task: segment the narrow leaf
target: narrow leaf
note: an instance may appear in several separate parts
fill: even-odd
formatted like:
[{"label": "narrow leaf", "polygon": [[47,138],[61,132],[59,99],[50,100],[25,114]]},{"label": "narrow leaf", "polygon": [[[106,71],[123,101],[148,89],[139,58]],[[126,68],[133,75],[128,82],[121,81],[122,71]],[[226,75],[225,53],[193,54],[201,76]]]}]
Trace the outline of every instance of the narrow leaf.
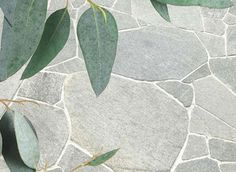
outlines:
[{"label": "narrow leaf", "polygon": [[223,8],[227,8],[232,6],[233,4],[234,3],[230,0],[157,0],[160,2],[165,4],[169,4],[179,6],[199,6],[211,8],[219,8],[219,9]]},{"label": "narrow leaf", "polygon": [[109,82],[116,54],[118,37],[118,31],[116,23],[114,18],[111,13],[104,9],[103,10],[106,14],[106,20],[104,20],[104,15],[101,11],[96,8],[91,8],[84,12],[81,17],[78,23],[77,29],[77,33],[80,45],[84,58],[86,66],[89,76],[92,87],[96,95],[99,96],[104,90]]},{"label": "narrow leaf", "polygon": [[31,128],[31,127],[22,115],[15,113],[12,111],[7,111],[3,116],[0,122],[0,130],[2,134],[3,144],[2,153],[5,160],[11,172],[33,172],[37,171],[35,169],[37,164],[39,160],[39,152],[38,141],[36,136]]},{"label": "narrow leaf", "polygon": [[163,3],[161,3],[157,0],[151,0],[151,2],[153,6],[163,19],[164,19],[168,22],[170,22],[170,19],[167,5]]},{"label": "narrow leaf", "polygon": [[114,149],[116,150],[113,150],[104,154],[101,155],[97,157],[88,163],[89,166],[96,166],[100,165],[104,163],[111,158],[117,153],[119,149]]},{"label": "narrow leaf", "polygon": [[34,75],[48,65],[56,56],[64,46],[67,40],[68,40],[70,29],[70,19],[69,14],[67,8],[65,8],[57,11],[52,14],[51,15],[47,20],[45,26],[42,38],[36,51],[32,57],[22,76],[22,80],[30,77]]},{"label": "narrow leaf", "polygon": [[[0,80],[4,80],[6,79],[18,71],[27,61],[32,55],[35,51],[38,45],[43,32],[44,24],[46,16],[47,8],[47,0],[18,0],[16,1],[14,0],[10,3],[6,3],[6,5],[1,7],[4,8],[3,12],[5,12],[4,24],[3,29],[2,36],[3,34],[2,40],[0,58]],[[13,9],[11,12],[11,16],[9,17],[8,13],[7,9]],[[13,2],[16,2],[15,5]]]}]

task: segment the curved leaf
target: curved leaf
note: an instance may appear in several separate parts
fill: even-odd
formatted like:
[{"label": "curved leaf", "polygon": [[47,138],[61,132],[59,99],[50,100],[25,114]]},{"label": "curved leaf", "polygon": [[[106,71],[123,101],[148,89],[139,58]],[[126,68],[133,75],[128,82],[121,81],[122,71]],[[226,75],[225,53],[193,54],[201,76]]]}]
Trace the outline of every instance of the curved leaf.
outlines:
[{"label": "curved leaf", "polygon": [[211,8],[219,8],[219,9],[223,8],[227,8],[232,6],[233,4],[234,3],[230,0],[157,0],[160,2],[165,4],[169,4],[179,6],[199,6]]},{"label": "curved leaf", "polygon": [[[30,126],[23,116],[12,111],[7,111],[3,116],[0,122],[0,130],[2,134],[3,142],[2,154],[11,172],[33,172],[37,171],[35,169],[37,164],[39,160],[39,150],[37,138]],[[32,166],[34,167],[29,167]]]},{"label": "curved leaf", "polygon": [[113,150],[104,154],[101,155],[97,157],[88,163],[89,166],[96,166],[100,165],[104,163],[111,158],[117,153],[119,149],[114,149],[116,150]]},{"label": "curved leaf", "polygon": [[163,19],[164,19],[168,22],[170,22],[170,19],[168,9],[167,4],[161,3],[157,0],[151,0],[151,2],[153,6]]},{"label": "curved leaf", "polygon": [[[8,16],[4,18],[4,23],[2,35],[3,35],[2,40],[0,58],[0,80],[4,80],[6,79],[18,71],[27,61],[36,49],[42,35],[47,9],[47,0],[17,0],[15,7],[13,6],[12,18],[10,22],[8,20]],[[2,8],[9,8],[7,6]]]},{"label": "curved leaf", "polygon": [[[84,12],[81,17],[78,23],[77,29],[77,33],[80,45],[84,58],[86,66],[89,76],[92,87],[94,91],[97,96],[101,94],[106,87],[109,81],[116,54],[118,37],[118,31],[116,23],[114,18],[111,13],[104,9],[102,11],[96,8],[92,7]],[[104,18],[104,12],[106,15],[106,21]]]},{"label": "curved leaf", "polygon": [[67,40],[68,40],[70,29],[70,19],[67,8],[65,8],[55,12],[47,19],[42,37],[38,47],[31,59],[22,76],[22,79],[28,78],[34,75],[48,65],[56,56],[64,46]]}]

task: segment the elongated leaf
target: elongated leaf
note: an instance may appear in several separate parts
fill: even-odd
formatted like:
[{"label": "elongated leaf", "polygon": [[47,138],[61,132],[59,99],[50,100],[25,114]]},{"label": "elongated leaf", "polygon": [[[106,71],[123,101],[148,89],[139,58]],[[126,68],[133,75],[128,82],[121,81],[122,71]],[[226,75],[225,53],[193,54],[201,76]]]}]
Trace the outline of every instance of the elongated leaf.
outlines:
[{"label": "elongated leaf", "polygon": [[3,116],[0,122],[0,130],[2,134],[3,142],[3,146],[2,153],[5,160],[7,164],[11,171],[12,172],[33,172],[37,171],[35,169],[37,164],[39,160],[39,150],[37,137],[29,124],[22,115],[15,113],[12,111],[7,111]]},{"label": "elongated leaf", "polygon": [[42,38],[36,51],[32,57],[22,76],[22,79],[28,78],[34,75],[48,65],[56,56],[64,46],[67,40],[68,40],[70,29],[70,18],[68,13],[67,8],[56,11],[47,19],[45,26]]},{"label": "elongated leaf", "polygon": [[169,22],[170,22],[170,19],[167,5],[163,3],[161,3],[157,0],[151,0],[152,5],[153,5],[156,10],[160,15],[162,18]]},{"label": "elongated leaf", "polygon": [[0,61],[0,80],[4,80],[6,79],[18,71],[27,61],[36,49],[42,35],[47,9],[47,0],[16,0],[16,4],[14,9],[14,3],[13,6],[12,18],[9,23],[8,15],[5,17],[4,22],[2,42],[1,46]]},{"label": "elongated leaf", "polygon": [[100,165],[104,163],[111,158],[117,153],[119,149],[114,149],[116,150],[113,150],[97,157],[93,160],[88,163],[89,166],[96,166]]},{"label": "elongated leaf", "polygon": [[[109,81],[116,54],[118,37],[118,31],[116,23],[114,18],[111,13],[104,9],[104,14],[102,11],[92,7],[84,12],[81,17],[78,23],[77,30],[78,37],[80,45],[84,58],[91,83],[92,87],[94,91],[97,96],[101,94],[106,87]],[[106,18],[106,21],[104,17],[105,12]]]},{"label": "elongated leaf", "polygon": [[219,8],[219,9],[223,8],[227,8],[232,6],[233,4],[231,0],[157,0],[160,2],[165,4],[169,4],[179,6],[201,6],[211,8]]}]

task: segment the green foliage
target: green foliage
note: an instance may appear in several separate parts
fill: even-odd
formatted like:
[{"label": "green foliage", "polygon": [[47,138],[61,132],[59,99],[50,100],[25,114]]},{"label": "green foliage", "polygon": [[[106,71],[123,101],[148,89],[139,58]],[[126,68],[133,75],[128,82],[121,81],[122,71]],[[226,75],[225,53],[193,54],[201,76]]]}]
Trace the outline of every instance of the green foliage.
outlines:
[{"label": "green foliage", "polygon": [[169,22],[170,22],[170,19],[168,9],[167,4],[162,3],[157,0],[151,0],[151,2],[153,6],[160,15],[164,19]]},{"label": "green foliage", "polygon": [[100,165],[104,163],[115,155],[119,150],[120,149],[116,149],[114,150],[113,150],[104,154],[101,155],[95,158],[91,161],[87,163],[87,165],[92,166],[96,166]]},{"label": "green foliage", "polygon": [[65,8],[55,12],[47,19],[44,30],[43,35],[36,51],[32,57],[22,76],[22,79],[28,78],[36,74],[37,73],[49,64],[56,56],[64,46],[66,42],[68,39],[70,31],[70,17],[67,8]]},{"label": "green foliage", "polygon": [[103,10],[105,13],[106,19],[104,16],[103,12],[97,8],[93,7],[84,12],[79,21],[77,28],[77,33],[80,45],[84,58],[86,66],[93,89],[96,95],[99,96],[103,91],[106,87],[109,81],[116,54],[118,37],[118,31],[116,23],[114,18],[111,13],[104,9]]},{"label": "green foliage", "polygon": [[0,130],[2,134],[3,140],[3,144],[2,153],[7,164],[11,171],[12,172],[34,172],[37,166],[39,159],[39,151],[38,140],[36,135],[34,129],[32,129],[32,125],[28,123],[28,120],[22,115],[18,113],[16,113],[12,111],[7,111],[3,116],[0,122]]}]

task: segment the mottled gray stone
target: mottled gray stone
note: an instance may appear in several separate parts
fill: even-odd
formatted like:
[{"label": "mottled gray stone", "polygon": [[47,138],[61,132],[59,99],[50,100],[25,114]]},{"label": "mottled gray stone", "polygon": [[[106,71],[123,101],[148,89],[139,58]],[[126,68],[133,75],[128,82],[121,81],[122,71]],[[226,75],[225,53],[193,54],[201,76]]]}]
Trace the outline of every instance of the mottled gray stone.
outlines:
[{"label": "mottled gray stone", "polygon": [[60,101],[61,99],[61,94],[65,76],[53,73],[41,73],[43,72],[39,73],[33,77],[29,79],[25,80],[25,81],[21,87],[18,94],[20,96],[38,100],[51,104],[54,104]]},{"label": "mottled gray stone", "polygon": [[235,172],[236,170],[236,164],[232,163],[229,163],[225,164],[220,164],[220,168],[222,172]]},{"label": "mottled gray stone", "polygon": [[233,25],[236,24],[236,16],[229,13],[228,13],[224,19],[224,22],[229,25]]},{"label": "mottled gray stone", "polygon": [[236,53],[236,26],[229,26],[227,32],[227,51],[228,55],[235,55]]},{"label": "mottled gray stone", "polygon": [[117,0],[117,1],[114,5],[113,9],[123,12],[128,13],[126,14],[131,14],[131,0],[124,0],[126,1],[122,0]]},{"label": "mottled gray stone", "polygon": [[56,168],[56,169],[51,170],[48,172],[62,172],[64,171],[60,168]]},{"label": "mottled gray stone", "polygon": [[205,77],[211,74],[208,64],[206,64],[202,66],[195,71],[185,78],[182,82],[187,83],[191,83],[198,79]]},{"label": "mottled gray stone", "polygon": [[49,166],[50,166],[54,164],[56,162],[60,155],[66,143],[69,136],[69,131],[68,122],[66,116],[62,110],[58,108],[39,103],[39,105],[32,104],[25,106],[15,104],[10,108],[12,109],[27,116],[32,123],[36,130],[39,140],[40,149],[41,155],[41,162],[40,164],[44,167],[47,162]]},{"label": "mottled gray stone", "polygon": [[225,41],[224,37],[216,36],[215,36],[211,34],[203,33],[200,32],[198,33],[197,34],[199,38],[202,42],[208,51],[210,56],[213,57],[219,57],[224,56],[226,55],[225,48]]},{"label": "mottled gray stone", "polygon": [[183,160],[187,160],[203,156],[208,155],[208,151],[205,137],[201,136],[189,135],[188,142],[183,155],[182,158]]},{"label": "mottled gray stone", "polygon": [[178,155],[184,143],[187,132],[188,118],[186,110],[152,84],[133,82],[117,76],[112,76],[110,83],[104,92],[97,99],[93,92],[88,78],[85,72],[72,75],[65,81],[65,103],[72,121],[72,139],[78,143],[93,154],[98,153],[101,146],[109,150],[119,147],[121,148],[118,154],[111,160],[107,163],[115,170],[131,169],[143,169],[143,171],[164,170],[170,169]]},{"label": "mottled gray stone", "polygon": [[208,158],[203,158],[205,159],[195,160],[183,163],[178,165],[175,171],[176,172],[220,172],[217,162]]},{"label": "mottled gray stone", "polygon": [[215,139],[210,139],[209,141],[209,145],[210,153],[211,157],[220,161],[227,161],[232,162],[236,161],[236,143],[228,142],[223,140]]},{"label": "mottled gray stone", "polygon": [[229,126],[211,114],[204,110],[198,107],[195,107],[192,113],[192,117],[190,123],[190,132],[195,133],[196,133],[207,136],[208,137],[215,137],[228,140],[236,141],[236,129],[233,128]]},{"label": "mottled gray stone", "polygon": [[214,59],[210,60],[210,65],[212,73],[224,83],[235,92],[236,92],[236,58],[230,58],[228,59]]},{"label": "mottled gray stone", "polygon": [[216,35],[222,36],[225,32],[226,27],[223,21],[219,19],[210,18],[204,17],[203,20],[204,24],[205,32],[210,33]]},{"label": "mottled gray stone", "polygon": [[0,171],[3,172],[10,172],[10,171],[7,165],[2,156],[0,158]]},{"label": "mottled gray stone", "polygon": [[78,8],[86,2],[85,0],[72,0],[72,4],[74,8]]},{"label": "mottled gray stone", "polygon": [[[70,171],[79,165],[91,159],[91,157],[90,157],[80,150],[74,146],[72,145],[68,145],[65,152],[62,157],[62,158],[59,163],[59,165],[64,171],[65,172],[72,172]],[[84,172],[111,172],[110,170],[103,166],[94,167],[89,167],[89,166],[82,168],[77,171]]]},{"label": "mottled gray stone", "polygon": [[115,0],[94,0],[94,2],[100,5],[108,7],[112,7],[113,3],[114,5]]},{"label": "mottled gray stone", "polygon": [[167,92],[172,95],[177,99],[186,107],[187,107],[191,106],[193,98],[193,91],[192,87],[186,84],[180,83],[182,82],[174,81],[168,81],[164,82],[156,83],[162,88]]},{"label": "mottled gray stone", "polygon": [[236,0],[232,0],[232,1],[234,5],[230,8],[229,13],[234,14],[232,15],[236,15],[236,8],[235,3],[236,5]]},{"label": "mottled gray stone", "polygon": [[113,70],[113,72],[119,74],[136,79],[143,80],[149,80],[151,81],[156,80],[181,79],[189,73],[207,61],[207,55],[205,50],[199,41],[193,33],[174,28],[158,27],[150,26],[142,29],[124,32],[120,33],[117,54],[117,56]]},{"label": "mottled gray stone", "polygon": [[46,68],[45,71],[57,72],[60,73],[67,74],[71,74],[76,72],[85,71],[86,69],[84,61],[80,58],[76,58],[69,60],[65,62],[61,63],[51,67]]},{"label": "mottled gray stone", "polygon": [[213,78],[212,77],[208,77],[197,81],[194,83],[195,91],[195,96],[196,104],[199,105],[213,114],[227,123],[233,127],[236,127],[236,118],[235,114],[236,100],[236,96],[235,96],[226,88],[219,82]]},{"label": "mottled gray stone", "polygon": [[227,9],[216,9],[204,7],[202,7],[201,10],[202,16],[205,17],[218,19],[222,19],[225,15],[227,13]]}]

